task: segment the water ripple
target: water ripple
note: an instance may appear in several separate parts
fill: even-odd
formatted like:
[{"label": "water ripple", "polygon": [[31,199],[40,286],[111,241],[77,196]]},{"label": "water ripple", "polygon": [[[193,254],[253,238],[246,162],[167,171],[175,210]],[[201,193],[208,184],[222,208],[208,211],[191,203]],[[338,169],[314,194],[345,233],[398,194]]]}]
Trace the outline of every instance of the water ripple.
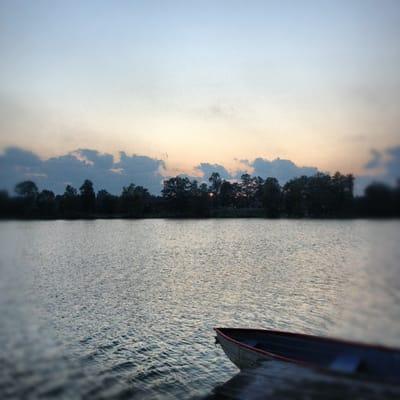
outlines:
[{"label": "water ripple", "polygon": [[[181,221],[165,220],[122,221],[0,222],[0,309],[2,320],[0,327],[0,398],[7,398],[161,398],[185,398],[205,395],[234,376],[238,371],[214,343],[213,326],[267,327],[377,342],[399,346],[400,330],[399,288],[400,284],[399,222],[347,221],[300,221],[232,220]],[[268,371],[269,385],[286,394],[296,373],[292,371],[281,377]],[[303,387],[304,396],[318,391],[319,383]]]}]

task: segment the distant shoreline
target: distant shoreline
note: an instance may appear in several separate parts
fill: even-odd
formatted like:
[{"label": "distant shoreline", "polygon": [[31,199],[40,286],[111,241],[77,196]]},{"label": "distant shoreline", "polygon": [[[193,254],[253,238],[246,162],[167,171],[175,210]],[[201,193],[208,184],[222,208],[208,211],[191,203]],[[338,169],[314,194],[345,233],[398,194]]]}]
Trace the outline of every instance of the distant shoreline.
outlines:
[{"label": "distant shoreline", "polygon": [[400,217],[396,216],[351,216],[317,217],[293,217],[289,216],[271,217],[263,215],[248,215],[244,213],[240,215],[211,215],[207,216],[185,215],[156,215],[136,216],[110,215],[100,215],[68,217],[69,216],[43,217],[12,217],[0,218],[0,222],[13,221],[83,221],[106,220],[147,220],[156,219],[179,220],[209,220],[213,219],[230,220],[236,219],[240,220],[244,219],[248,219],[271,220],[269,221],[279,220],[308,221],[306,220],[333,221],[370,220],[400,220]]},{"label": "distant shoreline", "polygon": [[391,187],[381,183],[373,183],[367,187],[364,196],[354,196],[353,189],[354,179],[353,175],[344,175],[338,172],[333,175],[319,173],[311,177],[303,176],[293,179],[281,186],[276,178],[271,177],[263,178],[243,174],[240,181],[232,182],[223,179],[214,171],[208,180],[210,184],[178,176],[165,180],[161,196],[152,195],[146,188],[132,184],[122,188],[121,195],[114,195],[103,189],[95,193],[91,180],[85,180],[79,190],[67,184],[64,194],[55,194],[46,188],[40,191],[34,181],[22,181],[15,186],[15,196],[10,196],[7,191],[0,191],[0,219],[27,220],[54,220],[131,219],[167,218],[176,219],[235,218],[248,218],[277,219],[281,218],[300,219],[317,219],[321,220],[370,218],[391,219],[400,217],[400,184],[396,187]]}]

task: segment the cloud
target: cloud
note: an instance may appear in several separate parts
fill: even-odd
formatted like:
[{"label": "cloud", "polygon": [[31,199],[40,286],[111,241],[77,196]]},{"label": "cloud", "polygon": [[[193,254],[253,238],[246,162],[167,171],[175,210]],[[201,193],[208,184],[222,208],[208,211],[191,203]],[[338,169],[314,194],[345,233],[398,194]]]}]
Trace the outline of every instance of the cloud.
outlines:
[{"label": "cloud", "polygon": [[15,184],[23,180],[34,180],[40,188],[46,188],[52,190],[56,193],[62,193],[66,185],[70,184],[78,188],[86,178],[93,181],[96,190],[104,189],[116,194],[121,192],[122,186],[132,183],[144,186],[152,193],[158,194],[161,188],[162,177],[161,170],[165,168],[164,161],[144,156],[134,155],[130,156],[123,152],[120,153],[120,160],[116,161],[111,154],[103,153],[90,149],[79,149],[64,155],[43,160],[33,153],[16,147],[6,149],[0,157],[0,187],[12,192]]},{"label": "cloud", "polygon": [[235,114],[235,110],[233,106],[225,104],[219,103],[218,104],[214,104],[210,106],[208,110],[210,115],[210,116],[220,118],[230,118],[234,116]]},{"label": "cloud", "polygon": [[[0,189],[7,189],[11,194],[16,183],[25,180],[34,180],[41,189],[46,188],[52,190],[56,193],[63,193],[68,183],[79,189],[85,178],[93,181],[96,190],[105,189],[114,194],[119,194],[124,186],[132,183],[146,187],[152,194],[159,194],[162,187],[162,181],[170,175],[172,171],[168,172],[164,161],[141,155],[129,155],[124,152],[119,152],[119,159],[114,158],[112,154],[102,153],[92,149],[79,149],[66,154],[44,160],[34,153],[17,147],[8,147],[0,156]],[[270,160],[262,158],[256,158],[252,160],[235,160],[239,163],[236,172],[231,172],[223,165],[204,162],[195,167],[196,176],[188,176],[199,181],[207,181],[212,172],[218,172],[222,179],[233,180],[240,179],[241,175],[246,172],[263,178],[276,177],[283,186],[288,180],[304,175],[311,176],[318,172],[317,167],[301,167],[289,160],[279,159]],[[355,194],[362,194],[366,186],[374,181],[384,182],[394,186],[400,177],[400,146],[395,146],[382,151],[372,150],[370,159],[365,165],[366,174],[355,177]]]},{"label": "cloud", "polygon": [[164,161],[144,156],[135,155],[129,156],[124,152],[120,152],[120,161],[114,165],[114,168],[120,169],[119,177],[120,176],[122,180],[127,180],[136,184],[148,188],[151,193],[159,194],[163,178],[163,171],[166,167]]},{"label": "cloud", "polygon": [[[303,175],[310,176],[316,174],[319,170],[315,167],[300,167],[295,164],[292,161],[278,158],[274,160],[270,161],[266,159],[262,158],[257,158],[252,161],[244,160],[240,161],[245,164],[252,170],[252,175],[259,176],[263,178],[272,177],[277,178],[281,185],[292,179]],[[243,171],[236,172],[236,177],[239,178]]]},{"label": "cloud", "polygon": [[33,167],[37,167],[41,165],[42,161],[39,157],[32,152],[23,150],[16,147],[11,147],[6,150],[4,155],[0,159],[0,165],[2,168],[13,165],[17,165],[21,167],[25,167],[28,168]]},{"label": "cloud", "polygon": [[397,182],[397,181],[400,177],[400,146],[395,146],[397,147],[393,147],[386,150],[386,153],[389,157],[390,158],[386,161],[384,166],[386,171],[386,176],[391,180]]},{"label": "cloud", "polygon": [[400,146],[394,146],[381,151],[375,150],[371,150],[371,159],[363,166],[367,171],[366,175],[357,176],[355,184],[355,194],[362,194],[367,186],[371,183],[375,181],[383,182],[392,186],[396,185],[400,178]]},{"label": "cloud", "polygon": [[243,174],[247,173],[254,176],[260,176],[263,178],[272,177],[276,177],[282,185],[291,179],[304,175],[309,176],[313,175],[320,171],[315,167],[300,167],[293,163],[292,161],[278,158],[272,161],[262,158],[257,158],[252,161],[244,159],[235,159],[237,166],[236,170],[234,172],[230,172],[222,165],[218,164],[202,163],[197,166],[196,170],[200,171],[203,175],[203,179],[206,180],[210,176],[212,172],[218,172],[223,179],[232,180],[239,180]]},{"label": "cloud", "polygon": [[221,178],[224,179],[230,179],[231,175],[225,167],[219,164],[212,164],[204,162],[195,167],[198,170],[203,174],[203,179],[206,180],[210,177],[213,172],[215,172],[219,173]]},{"label": "cloud", "polygon": [[110,154],[104,154],[97,152],[99,151],[88,149],[81,149],[76,152],[78,156],[82,157],[84,159],[89,163],[96,163],[97,166],[104,169],[109,169],[113,168],[114,162],[114,157]]},{"label": "cloud", "polygon": [[41,180],[46,177],[45,173],[42,171],[41,166],[43,162],[38,156],[31,152],[16,148],[8,148],[0,158],[0,185],[1,189],[8,189],[13,188],[15,184],[20,181],[29,179],[37,181]]},{"label": "cloud", "polygon": [[374,149],[372,151],[371,149],[372,158],[366,163],[364,167],[367,169],[373,169],[377,168],[381,165],[382,161],[382,153]]}]

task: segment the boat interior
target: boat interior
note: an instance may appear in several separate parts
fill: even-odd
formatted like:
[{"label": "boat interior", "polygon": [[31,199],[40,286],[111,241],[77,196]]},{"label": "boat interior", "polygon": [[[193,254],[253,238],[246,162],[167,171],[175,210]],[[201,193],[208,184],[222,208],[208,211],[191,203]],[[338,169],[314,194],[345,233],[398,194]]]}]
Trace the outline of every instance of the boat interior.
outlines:
[{"label": "boat interior", "polygon": [[283,357],[291,361],[304,363],[342,373],[356,373],[364,375],[372,375],[380,379],[388,378],[400,381],[400,351],[353,343],[318,337],[271,331],[240,329],[228,329],[220,329],[226,335],[248,346],[268,352],[275,356]]}]

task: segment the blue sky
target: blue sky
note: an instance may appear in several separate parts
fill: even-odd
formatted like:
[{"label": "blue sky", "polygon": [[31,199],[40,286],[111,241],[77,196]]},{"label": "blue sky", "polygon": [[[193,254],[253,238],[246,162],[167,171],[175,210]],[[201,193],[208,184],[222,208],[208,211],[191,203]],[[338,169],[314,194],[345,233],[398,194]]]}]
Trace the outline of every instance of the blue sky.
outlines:
[{"label": "blue sky", "polygon": [[92,149],[119,157],[119,151],[160,160],[170,173],[182,172],[194,175],[200,163],[221,164],[231,172],[243,168],[242,160],[287,158],[299,166],[312,166],[324,171],[363,174],[371,173],[366,168],[372,149],[382,153],[400,144],[400,2],[396,1],[188,1],[3,1],[0,7],[0,151],[11,146],[34,152],[43,160],[62,156],[79,149]]}]

